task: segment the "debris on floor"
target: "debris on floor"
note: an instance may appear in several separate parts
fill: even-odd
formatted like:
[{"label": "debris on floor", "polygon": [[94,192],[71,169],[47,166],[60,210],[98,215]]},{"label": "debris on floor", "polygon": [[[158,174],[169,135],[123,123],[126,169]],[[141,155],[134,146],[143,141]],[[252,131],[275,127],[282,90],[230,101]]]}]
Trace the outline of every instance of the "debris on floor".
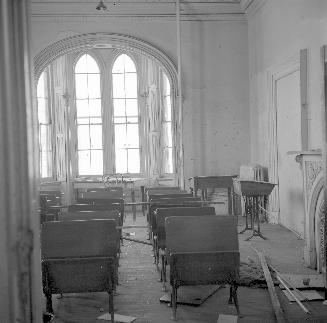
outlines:
[{"label": "debris on floor", "polygon": [[[202,304],[219,289],[223,287],[223,285],[204,285],[200,286],[181,286],[178,290],[177,300],[177,304],[180,304],[194,306],[199,306]],[[163,302],[170,303],[170,293],[167,293],[160,298],[160,302]]]},{"label": "debris on floor", "polygon": [[[300,301],[301,301],[310,300],[308,301],[315,300],[322,300],[325,298],[319,294],[316,290],[305,290],[300,294],[299,295],[296,291],[292,291]],[[283,292],[290,302],[294,302],[296,301],[292,295],[286,290],[284,288]]]},{"label": "debris on floor", "polygon": [[[114,317],[114,319],[116,323],[130,323],[136,320],[138,318],[134,317],[117,314],[115,312]],[[111,321],[111,317],[110,313],[106,313],[96,318],[99,320],[104,320]]]},{"label": "debris on floor", "polygon": [[[250,258],[248,258],[248,262],[241,262],[240,267],[240,278],[239,285],[242,286],[257,288],[267,288],[267,286],[263,271],[260,264],[257,263]],[[278,285],[278,282],[273,273],[272,277],[274,284]]]},{"label": "debris on floor", "polygon": [[[281,274],[288,280],[291,281],[294,286],[299,289],[313,289],[318,288],[316,289],[322,288],[320,289],[324,288],[323,275],[316,275],[290,274],[285,273]],[[285,287],[281,287],[282,289]]]},{"label": "debris on floor", "polygon": [[228,315],[220,314],[218,318],[217,323],[237,323],[237,321],[238,317],[234,315]]}]

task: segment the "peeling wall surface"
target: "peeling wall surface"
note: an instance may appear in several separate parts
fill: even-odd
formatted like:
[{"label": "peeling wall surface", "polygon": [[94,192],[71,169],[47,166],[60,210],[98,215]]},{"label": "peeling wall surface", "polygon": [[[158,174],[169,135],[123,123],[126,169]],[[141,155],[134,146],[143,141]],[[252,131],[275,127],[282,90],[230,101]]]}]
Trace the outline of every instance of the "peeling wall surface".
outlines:
[{"label": "peeling wall surface", "polygon": [[[320,55],[320,47],[327,43],[327,2],[323,0],[314,0],[310,1],[302,0],[263,0],[258,8],[248,14],[250,94],[251,161],[269,166],[269,158],[271,158],[269,130],[271,123],[271,109],[275,107],[270,102],[276,102],[277,115],[284,115],[293,116],[289,127],[277,127],[277,142],[284,139],[286,150],[301,150],[295,139],[300,128],[291,131],[295,124],[295,116],[297,112],[292,112],[288,102],[294,102],[292,96],[299,95],[299,91],[295,91],[295,83],[300,79],[286,73],[283,81],[275,83],[276,92],[271,91],[274,84],[269,84],[269,77],[278,71],[283,73],[283,64],[293,59],[298,60],[301,49],[307,49],[308,56],[307,65],[308,116],[306,121],[308,129],[308,149],[322,148],[322,88],[323,73]],[[302,235],[304,230],[304,206],[302,192],[302,177],[299,164],[295,162],[295,155],[280,154],[280,145],[277,165],[280,188],[279,194],[280,208],[279,222]],[[298,114],[301,110],[301,104],[297,103]],[[281,113],[281,108],[290,110]],[[294,181],[295,176],[299,176],[300,180]],[[283,197],[287,205],[282,206]],[[285,181],[281,186],[280,178]],[[279,107],[277,102],[284,102]],[[298,68],[294,73],[300,73]],[[283,96],[279,96],[278,89]],[[302,127],[299,121],[298,127]]]},{"label": "peeling wall surface", "polygon": [[[240,165],[249,162],[250,157],[248,88],[248,67],[247,26],[245,19],[241,19],[237,21],[182,21],[181,25],[182,43],[182,78],[184,103],[183,122],[185,178],[196,175],[225,175],[239,173]],[[51,43],[73,35],[96,32],[106,32],[130,35],[150,43],[165,52],[173,61],[177,63],[176,24],[175,19],[135,18],[131,19],[125,18],[116,19],[112,18],[80,17],[65,17],[41,16],[33,15],[31,24],[32,34],[32,55],[34,56]]]}]

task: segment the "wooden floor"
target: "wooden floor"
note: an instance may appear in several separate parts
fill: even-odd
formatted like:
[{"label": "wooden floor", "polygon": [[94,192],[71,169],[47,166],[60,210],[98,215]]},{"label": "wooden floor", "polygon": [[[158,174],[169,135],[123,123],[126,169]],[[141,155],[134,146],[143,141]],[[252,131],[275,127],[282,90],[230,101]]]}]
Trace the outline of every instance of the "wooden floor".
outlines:
[{"label": "wooden floor", "polygon": [[[119,284],[115,301],[115,313],[136,317],[135,323],[166,323],[171,322],[171,310],[166,303],[160,303],[159,299],[164,293],[161,289],[161,284],[158,280],[160,274],[153,262],[152,247],[148,245],[125,241],[122,250],[119,272]],[[249,241],[243,241],[251,233],[249,232],[239,235],[241,258],[241,263],[258,263],[256,255],[250,247],[254,247],[265,252],[269,259],[281,272],[315,274],[315,272],[305,267],[302,256],[304,241],[299,239],[291,232],[277,225],[264,224],[261,231],[269,239],[265,240],[256,237]],[[55,318],[53,322],[80,323],[85,322],[104,322],[96,318],[108,311],[108,296],[104,293],[91,293],[87,294],[69,294],[58,300],[57,295],[53,295]],[[189,322],[216,323],[220,314],[235,315],[236,311],[234,306],[228,304],[229,288],[221,288],[198,307],[182,305],[178,306],[177,314],[179,322]],[[244,316],[238,319],[238,322],[275,322],[274,314],[267,289],[263,288],[253,288],[241,286],[238,290],[239,300],[241,311]],[[321,301],[306,303],[313,315],[304,315],[298,305],[289,303],[278,287],[277,288],[282,305],[285,310],[289,322],[327,322],[327,306],[323,306]],[[130,228],[123,231],[131,233],[133,238],[146,241],[146,229],[140,228]],[[145,225],[145,218],[138,212],[136,222],[133,222],[131,214],[127,214],[125,225],[133,224]],[[242,217],[239,221],[239,229],[243,227]]]}]

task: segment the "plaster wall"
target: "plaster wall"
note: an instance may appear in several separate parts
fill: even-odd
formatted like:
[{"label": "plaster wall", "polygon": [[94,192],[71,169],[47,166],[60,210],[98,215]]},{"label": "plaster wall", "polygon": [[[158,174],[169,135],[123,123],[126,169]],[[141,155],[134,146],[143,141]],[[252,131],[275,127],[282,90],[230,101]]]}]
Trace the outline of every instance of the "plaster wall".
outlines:
[{"label": "plaster wall", "polygon": [[[259,9],[248,13],[249,59],[250,93],[250,101],[251,157],[252,162],[269,166],[269,150],[270,146],[269,127],[271,120],[269,116],[270,102],[272,93],[269,81],[269,73],[282,72],[282,64],[295,58],[299,61],[300,49],[307,49],[308,53],[307,67],[308,71],[307,81],[308,91],[308,115],[307,119],[308,131],[308,149],[322,148],[322,101],[323,73],[320,55],[320,47],[327,43],[327,2],[322,0],[263,0],[258,2],[263,4]],[[295,155],[286,154],[278,159],[279,178],[289,176],[283,189],[280,182],[279,200],[286,195],[290,197],[287,204],[279,218],[280,222],[301,235],[304,233],[304,209],[302,180],[298,180],[296,186],[289,184],[294,182],[294,171],[281,174],[280,162],[281,158],[288,159],[291,167],[297,171],[299,178],[301,177],[300,166],[295,160]],[[291,128],[284,127],[284,132],[276,134],[278,138],[283,140],[291,146],[296,132],[292,132]],[[283,90],[290,96],[297,94],[299,97],[299,92],[294,92],[294,84]],[[282,211],[282,205],[277,202],[273,211]],[[301,106],[298,102],[298,111],[301,112]],[[294,150],[302,150],[296,146]]]},{"label": "plaster wall", "polygon": [[[182,21],[181,31],[182,35],[182,62],[183,92],[184,102],[183,106],[184,152],[185,178],[195,175],[233,174],[239,172],[240,165],[249,161],[250,157],[249,122],[249,109],[247,25],[246,21]],[[32,33],[31,47],[33,56],[49,44],[59,40],[76,34],[96,32],[109,32],[130,35],[146,41],[159,48],[167,54],[176,62],[176,24],[173,19],[137,18],[130,19],[126,18],[117,19],[113,18],[77,17],[39,17],[32,17],[31,29]]]},{"label": "plaster wall", "polygon": [[[268,136],[268,103],[269,99],[268,84],[268,71],[271,71],[291,57],[298,55],[301,49],[308,49],[308,149],[322,148],[322,125],[321,121],[322,105],[322,67],[320,57],[320,47],[327,43],[327,2],[323,0],[266,0],[261,8],[248,16],[249,50],[250,100],[251,122],[251,161],[268,165]],[[287,140],[287,133],[284,138]]]}]

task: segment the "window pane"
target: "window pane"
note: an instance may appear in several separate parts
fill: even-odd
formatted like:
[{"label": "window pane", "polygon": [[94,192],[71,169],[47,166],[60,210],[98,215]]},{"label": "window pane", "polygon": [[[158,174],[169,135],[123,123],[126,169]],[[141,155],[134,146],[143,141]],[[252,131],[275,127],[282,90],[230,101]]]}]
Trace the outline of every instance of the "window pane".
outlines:
[{"label": "window pane", "polygon": [[98,65],[94,58],[91,56],[86,54],[85,57],[86,55],[87,72],[88,73],[95,73],[99,74],[100,73]]},{"label": "window pane", "polygon": [[88,97],[91,99],[100,98],[100,74],[88,74]]},{"label": "window pane", "polygon": [[163,124],[163,140],[164,146],[172,147],[172,137],[171,126],[171,122],[167,122]]},{"label": "window pane", "polygon": [[127,171],[127,150],[125,149],[116,149],[115,153],[116,161],[115,159],[115,164],[116,172],[119,173],[126,173]]},{"label": "window pane", "polygon": [[140,171],[140,162],[139,149],[128,149],[128,172],[131,173],[139,173]]},{"label": "window pane", "polygon": [[101,117],[101,99],[91,99],[89,100],[90,112],[90,116],[96,116]]},{"label": "window pane", "polygon": [[77,99],[76,102],[77,117],[84,117],[89,116],[89,107],[88,100],[86,99]]},{"label": "window pane", "polygon": [[85,151],[79,151],[78,154],[78,159],[79,175],[102,175],[103,173],[103,155],[102,150],[87,150]]},{"label": "window pane", "polygon": [[170,96],[166,96],[164,99],[164,120],[167,121],[171,121],[171,100]]},{"label": "window pane", "polygon": [[124,57],[125,69],[125,73],[128,72],[136,72],[136,70],[135,65],[133,61],[128,55],[124,54],[122,56]]},{"label": "window pane", "polygon": [[138,124],[128,124],[127,127],[127,147],[130,148],[138,148],[139,146],[139,137]]},{"label": "window pane", "polygon": [[115,99],[113,100],[114,104],[114,116],[125,116],[125,99]]},{"label": "window pane", "polygon": [[78,133],[78,150],[89,149],[90,149],[90,140],[89,125],[78,125],[77,129]]},{"label": "window pane", "polygon": [[122,148],[126,147],[126,125],[124,124],[122,125],[115,125],[115,145],[117,151],[117,148]]},{"label": "window pane", "polygon": [[40,155],[40,168],[41,176],[42,178],[49,177],[51,176],[49,172],[48,161],[48,153],[46,152],[41,152]]},{"label": "window pane", "polygon": [[168,78],[165,73],[163,73],[164,89],[164,96],[169,96],[170,94],[170,83]]},{"label": "window pane", "polygon": [[129,116],[138,116],[138,106],[137,99],[126,99],[126,115]]},{"label": "window pane", "polygon": [[76,98],[79,99],[83,99],[88,98],[87,78],[87,74],[76,74],[75,77],[75,86]]},{"label": "window pane", "polygon": [[103,154],[102,150],[92,150],[91,152],[91,156],[90,175],[102,175],[103,173]]},{"label": "window pane", "polygon": [[90,125],[90,131],[91,145],[91,149],[102,149],[102,125]]},{"label": "window pane", "polygon": [[113,98],[123,98],[125,97],[124,82],[124,74],[114,74],[112,75],[113,81],[113,85],[112,83],[113,89]]},{"label": "window pane", "polygon": [[165,148],[164,151],[164,164],[163,162],[164,168],[164,173],[172,173],[173,171],[172,154],[172,148]]},{"label": "window pane", "polygon": [[79,59],[75,67],[75,73],[87,73],[87,56],[89,55],[84,54],[86,55],[82,55]]},{"label": "window pane", "polygon": [[116,60],[113,67],[112,72],[115,73],[124,73],[124,55],[120,55]]},{"label": "window pane", "polygon": [[125,90],[126,98],[137,98],[137,77],[136,73],[132,73],[130,74],[125,74]]},{"label": "window pane", "polygon": [[40,148],[42,152],[49,150],[49,130],[47,125],[42,125],[41,123],[39,131],[40,133]]},{"label": "window pane", "polygon": [[84,151],[79,151],[78,154],[78,169],[79,175],[89,175],[90,163],[90,151],[88,150]]},{"label": "window pane", "polygon": [[46,106],[47,100],[46,100],[43,98],[38,98],[38,103],[37,107],[38,111],[38,119],[39,123],[43,123],[43,124],[47,123],[48,120],[47,119]]},{"label": "window pane", "polygon": [[37,97],[40,98],[44,98],[46,97],[45,84],[45,72],[43,72],[40,76],[38,81],[37,88]]}]

